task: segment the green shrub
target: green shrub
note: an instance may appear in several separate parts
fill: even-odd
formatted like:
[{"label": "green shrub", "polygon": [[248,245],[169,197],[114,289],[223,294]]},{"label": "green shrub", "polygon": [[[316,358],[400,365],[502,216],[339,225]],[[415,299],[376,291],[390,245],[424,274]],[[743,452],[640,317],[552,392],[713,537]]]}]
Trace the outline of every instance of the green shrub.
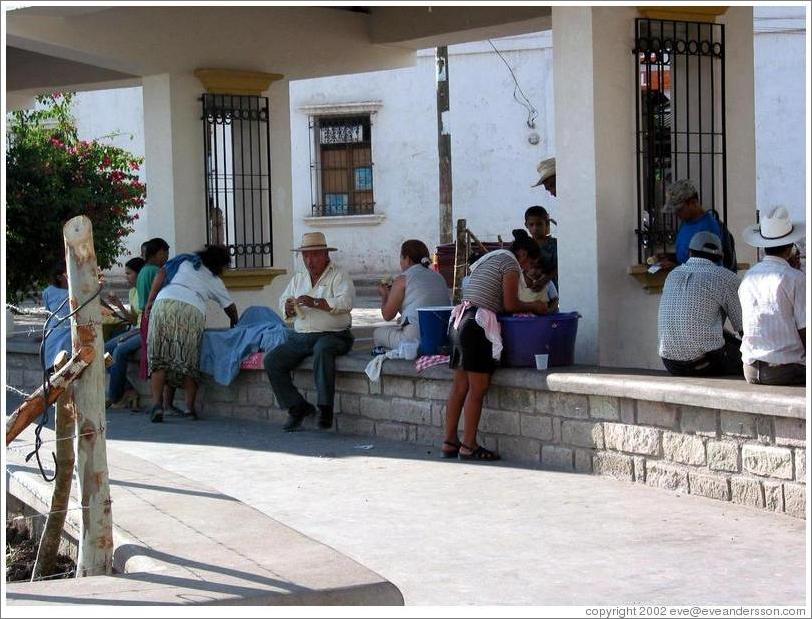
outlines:
[{"label": "green shrub", "polygon": [[8,115],[6,178],[7,270],[7,291],[9,300],[16,302],[47,285],[52,265],[64,257],[63,224],[75,216],[84,215],[91,219],[97,262],[102,269],[109,269],[126,248],[124,240],[134,230],[133,224],[145,202],[146,186],[139,181],[137,172],[142,161],[123,149],[96,141],[78,141],[75,123],[70,113],[72,94],[55,94],[38,98],[38,109],[13,112]]}]

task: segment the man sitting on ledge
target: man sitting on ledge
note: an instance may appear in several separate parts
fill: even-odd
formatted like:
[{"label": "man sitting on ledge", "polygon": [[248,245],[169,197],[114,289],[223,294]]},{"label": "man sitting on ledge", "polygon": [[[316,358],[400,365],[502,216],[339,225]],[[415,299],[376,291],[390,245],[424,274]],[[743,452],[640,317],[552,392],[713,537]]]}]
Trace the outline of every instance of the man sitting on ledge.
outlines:
[{"label": "man sitting on ledge", "polygon": [[284,428],[285,432],[296,430],[307,416],[316,412],[314,406],[307,402],[292,383],[291,372],[307,355],[314,355],[313,370],[320,413],[319,428],[328,429],[332,426],[335,389],[335,356],[346,354],[352,348],[351,315],[355,293],[352,281],[342,270],[331,262],[329,252],[337,249],[328,246],[323,232],[304,233],[301,246],[292,250],[301,253],[307,272],[296,273],[280,298],[280,309],[287,322],[293,321],[295,331],[284,344],[273,349],[264,357],[264,365],[279,405],[288,409],[289,416]]},{"label": "man sitting on ledge", "polygon": [[737,294],[739,281],[736,275],[720,265],[723,255],[722,242],[716,234],[701,230],[690,239],[688,261],[673,270],[666,279],[659,310],[659,354],[668,372],[678,376],[707,376],[742,375],[741,341],[723,328],[727,316],[737,333],[742,331],[741,308]]}]

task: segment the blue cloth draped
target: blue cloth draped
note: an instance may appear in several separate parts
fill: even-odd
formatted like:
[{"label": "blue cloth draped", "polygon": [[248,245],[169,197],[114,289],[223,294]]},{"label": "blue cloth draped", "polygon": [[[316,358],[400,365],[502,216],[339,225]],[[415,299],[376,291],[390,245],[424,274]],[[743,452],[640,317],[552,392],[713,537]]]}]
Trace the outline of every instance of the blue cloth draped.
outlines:
[{"label": "blue cloth draped", "polygon": [[199,270],[202,263],[200,256],[193,254],[185,253],[183,254],[179,254],[170,260],[167,261],[163,267],[165,274],[165,280],[164,285],[171,283],[181,264],[186,261],[191,262],[195,270]]},{"label": "blue cloth draped", "polygon": [[253,306],[246,309],[235,327],[228,329],[216,329],[204,331],[200,351],[200,371],[212,376],[217,383],[227,386],[236,378],[240,371],[240,363],[250,355],[258,351],[269,351],[285,342],[291,331],[277,314],[269,308],[261,306]]}]

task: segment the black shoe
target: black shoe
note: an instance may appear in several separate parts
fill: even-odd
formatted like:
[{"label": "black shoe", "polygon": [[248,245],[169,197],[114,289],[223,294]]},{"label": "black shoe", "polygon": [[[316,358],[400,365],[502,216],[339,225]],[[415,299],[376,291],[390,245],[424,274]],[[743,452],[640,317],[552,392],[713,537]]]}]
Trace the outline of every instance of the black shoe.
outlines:
[{"label": "black shoe", "polygon": [[319,405],[320,413],[318,424],[319,428],[324,429],[331,429],[333,422],[333,407],[325,405]]},{"label": "black shoe", "polygon": [[163,422],[163,417],[164,413],[163,409],[158,406],[159,405],[154,405],[149,411],[150,417],[150,421],[154,423],[159,423]]},{"label": "black shoe", "polygon": [[287,422],[283,425],[283,430],[289,432],[294,431],[299,428],[306,417],[316,413],[314,408],[310,403],[306,403],[297,407],[292,407],[289,410]]}]

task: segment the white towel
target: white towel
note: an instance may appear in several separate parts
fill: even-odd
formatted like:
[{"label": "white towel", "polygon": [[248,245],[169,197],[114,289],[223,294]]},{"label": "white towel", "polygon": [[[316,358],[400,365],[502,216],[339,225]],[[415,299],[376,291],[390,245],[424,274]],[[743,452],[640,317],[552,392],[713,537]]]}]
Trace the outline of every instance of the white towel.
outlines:
[{"label": "white towel", "polygon": [[379,382],[383,363],[387,359],[393,359],[402,358],[402,356],[399,349],[392,349],[385,353],[375,356],[368,364],[365,369],[365,372],[371,382]]}]

